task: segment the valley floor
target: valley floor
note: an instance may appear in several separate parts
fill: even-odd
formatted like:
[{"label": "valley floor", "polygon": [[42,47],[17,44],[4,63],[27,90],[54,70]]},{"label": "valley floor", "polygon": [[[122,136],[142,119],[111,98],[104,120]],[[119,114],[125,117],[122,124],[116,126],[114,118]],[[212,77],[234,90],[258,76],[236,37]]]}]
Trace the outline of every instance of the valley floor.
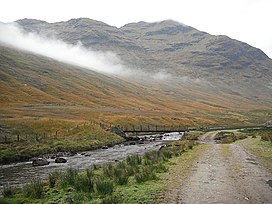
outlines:
[{"label": "valley floor", "polygon": [[210,132],[199,138],[209,146],[196,161],[191,171],[186,179],[176,176],[176,185],[173,185],[167,190],[161,203],[180,203],[184,204],[211,203],[255,203],[272,203],[272,174],[262,166],[257,158],[248,151],[243,145],[255,139],[247,139],[237,143],[227,144],[217,144],[213,142],[213,137],[218,132]]}]

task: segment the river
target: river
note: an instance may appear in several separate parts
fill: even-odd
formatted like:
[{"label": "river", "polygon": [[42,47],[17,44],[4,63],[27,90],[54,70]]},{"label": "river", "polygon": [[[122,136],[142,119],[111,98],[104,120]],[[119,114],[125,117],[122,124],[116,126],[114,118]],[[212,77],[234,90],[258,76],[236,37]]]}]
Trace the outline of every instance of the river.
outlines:
[{"label": "river", "polygon": [[64,171],[70,168],[81,170],[79,171],[84,170],[90,168],[95,165],[101,165],[107,163],[123,160],[129,156],[138,154],[141,155],[149,151],[156,150],[160,148],[162,144],[169,141],[178,140],[182,137],[183,134],[175,133],[168,133],[163,136],[162,139],[149,142],[145,142],[142,144],[129,145],[125,146],[124,144],[119,145],[106,149],[101,149],[83,152],[70,157],[63,157],[67,159],[67,163],[55,163],[53,159],[47,159],[50,161],[50,165],[33,167],[31,161],[27,162],[20,162],[15,164],[5,165],[0,165],[0,195],[3,190],[3,186],[9,185],[12,186],[17,186],[19,187],[28,183],[35,179],[47,179],[50,172],[57,171]]}]

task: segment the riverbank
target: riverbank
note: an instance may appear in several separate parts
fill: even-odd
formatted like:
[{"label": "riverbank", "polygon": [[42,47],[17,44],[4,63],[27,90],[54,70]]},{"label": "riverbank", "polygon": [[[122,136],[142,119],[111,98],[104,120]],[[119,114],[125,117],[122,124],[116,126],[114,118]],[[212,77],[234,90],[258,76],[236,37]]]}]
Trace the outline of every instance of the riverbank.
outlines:
[{"label": "riverbank", "polygon": [[[158,151],[151,151],[142,156],[135,155],[129,157],[123,161],[102,166],[102,167],[90,169],[82,173],[69,169],[63,173],[57,172],[51,173],[47,182],[36,181],[26,186],[21,191],[6,187],[4,190],[4,197],[0,202],[7,203],[21,202],[28,203],[61,203],[63,202],[82,203],[86,202],[91,203],[149,203],[158,197],[161,191],[165,189],[166,185],[164,179],[168,171],[172,171],[170,166],[177,165],[178,161],[174,158],[181,157],[187,158],[187,156],[193,153],[192,149],[196,143],[192,141],[178,141],[169,144]],[[187,163],[191,161],[186,159]]]},{"label": "riverbank", "polygon": [[74,123],[69,122],[47,121],[41,124],[35,123],[14,128],[11,126],[9,127],[10,131],[6,140],[0,143],[0,164],[7,164],[16,162],[27,161],[31,158],[41,156],[47,154],[56,154],[60,152],[73,153],[84,151],[97,149],[106,146],[112,146],[125,141],[125,139],[117,135],[107,131],[96,125],[83,124],[79,125]]}]

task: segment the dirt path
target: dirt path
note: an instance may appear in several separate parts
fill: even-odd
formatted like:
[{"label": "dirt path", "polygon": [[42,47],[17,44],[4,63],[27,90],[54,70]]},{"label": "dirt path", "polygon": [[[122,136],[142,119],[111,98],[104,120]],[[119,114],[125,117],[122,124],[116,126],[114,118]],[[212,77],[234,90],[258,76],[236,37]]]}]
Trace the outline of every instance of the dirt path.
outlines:
[{"label": "dirt path", "polygon": [[258,162],[255,157],[245,150],[242,145],[236,144],[225,145],[223,144],[216,144],[212,142],[214,136],[216,132],[205,134],[201,139],[202,142],[208,142],[211,146],[199,159],[193,170],[185,181],[180,181],[180,185],[173,187],[175,189],[169,189],[172,195],[170,196],[166,194],[166,199],[163,203],[176,203],[195,204],[199,203],[203,204],[207,203],[234,203],[241,204],[248,203],[252,204],[265,203],[272,203],[272,175],[265,170]]}]

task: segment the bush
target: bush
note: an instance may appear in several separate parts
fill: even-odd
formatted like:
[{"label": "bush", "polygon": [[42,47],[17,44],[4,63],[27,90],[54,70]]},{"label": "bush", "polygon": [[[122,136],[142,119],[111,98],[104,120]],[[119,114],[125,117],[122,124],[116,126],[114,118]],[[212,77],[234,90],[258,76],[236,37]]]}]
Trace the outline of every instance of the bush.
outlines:
[{"label": "bush", "polygon": [[154,166],[154,170],[158,173],[164,173],[168,171],[168,168],[162,163],[160,163]]},{"label": "bush", "polygon": [[137,183],[142,183],[149,180],[155,180],[157,178],[155,173],[152,169],[147,167],[143,167],[140,171],[141,172],[136,173],[134,177]]},{"label": "bush", "polygon": [[112,164],[108,164],[108,165],[103,166],[102,170],[103,168],[103,174],[108,177],[113,177],[114,172],[114,168]]},{"label": "bush", "polygon": [[142,157],[138,155],[133,155],[135,156],[129,156],[126,160],[128,165],[132,166],[141,165],[142,163]]},{"label": "bush", "polygon": [[71,168],[69,169],[63,174],[61,179],[61,183],[63,187],[67,186],[71,185],[69,186],[74,186],[78,176],[78,170],[72,169]]},{"label": "bush", "polygon": [[89,178],[85,175],[81,175],[79,176],[78,176],[75,182],[74,187],[76,191],[90,192],[88,193],[90,193],[94,191],[94,183],[92,178]]},{"label": "bush", "polygon": [[128,176],[124,170],[122,171],[121,171],[119,175],[114,177],[115,182],[119,185],[126,185],[128,182],[129,174]]},{"label": "bush", "polygon": [[38,198],[36,199],[42,198],[43,192],[43,185],[41,181],[39,180],[35,180],[30,183],[31,184],[26,185],[23,189],[23,195],[24,193],[25,197],[36,198]]},{"label": "bush", "polygon": [[49,174],[49,186],[50,188],[54,188],[56,186],[57,180],[59,180],[61,176],[61,173],[57,171],[55,171]]},{"label": "bush", "polygon": [[270,132],[268,133],[263,133],[261,137],[262,140],[264,141],[268,141],[272,142],[272,133]]},{"label": "bush", "polygon": [[173,152],[169,149],[163,149],[160,151],[163,156],[165,159],[165,160],[168,159],[172,158],[173,154]]},{"label": "bush", "polygon": [[121,203],[120,199],[116,196],[108,196],[104,198],[103,197],[102,204],[117,204]]},{"label": "bush", "polygon": [[75,194],[74,194],[70,196],[65,199],[65,203],[70,204],[79,204],[83,203],[83,195],[82,195],[78,193],[77,193]]},{"label": "bush", "polygon": [[100,178],[99,177],[96,181],[96,189],[99,194],[104,195],[108,195],[112,194],[114,186],[113,187],[113,182],[111,181],[105,181]]}]

